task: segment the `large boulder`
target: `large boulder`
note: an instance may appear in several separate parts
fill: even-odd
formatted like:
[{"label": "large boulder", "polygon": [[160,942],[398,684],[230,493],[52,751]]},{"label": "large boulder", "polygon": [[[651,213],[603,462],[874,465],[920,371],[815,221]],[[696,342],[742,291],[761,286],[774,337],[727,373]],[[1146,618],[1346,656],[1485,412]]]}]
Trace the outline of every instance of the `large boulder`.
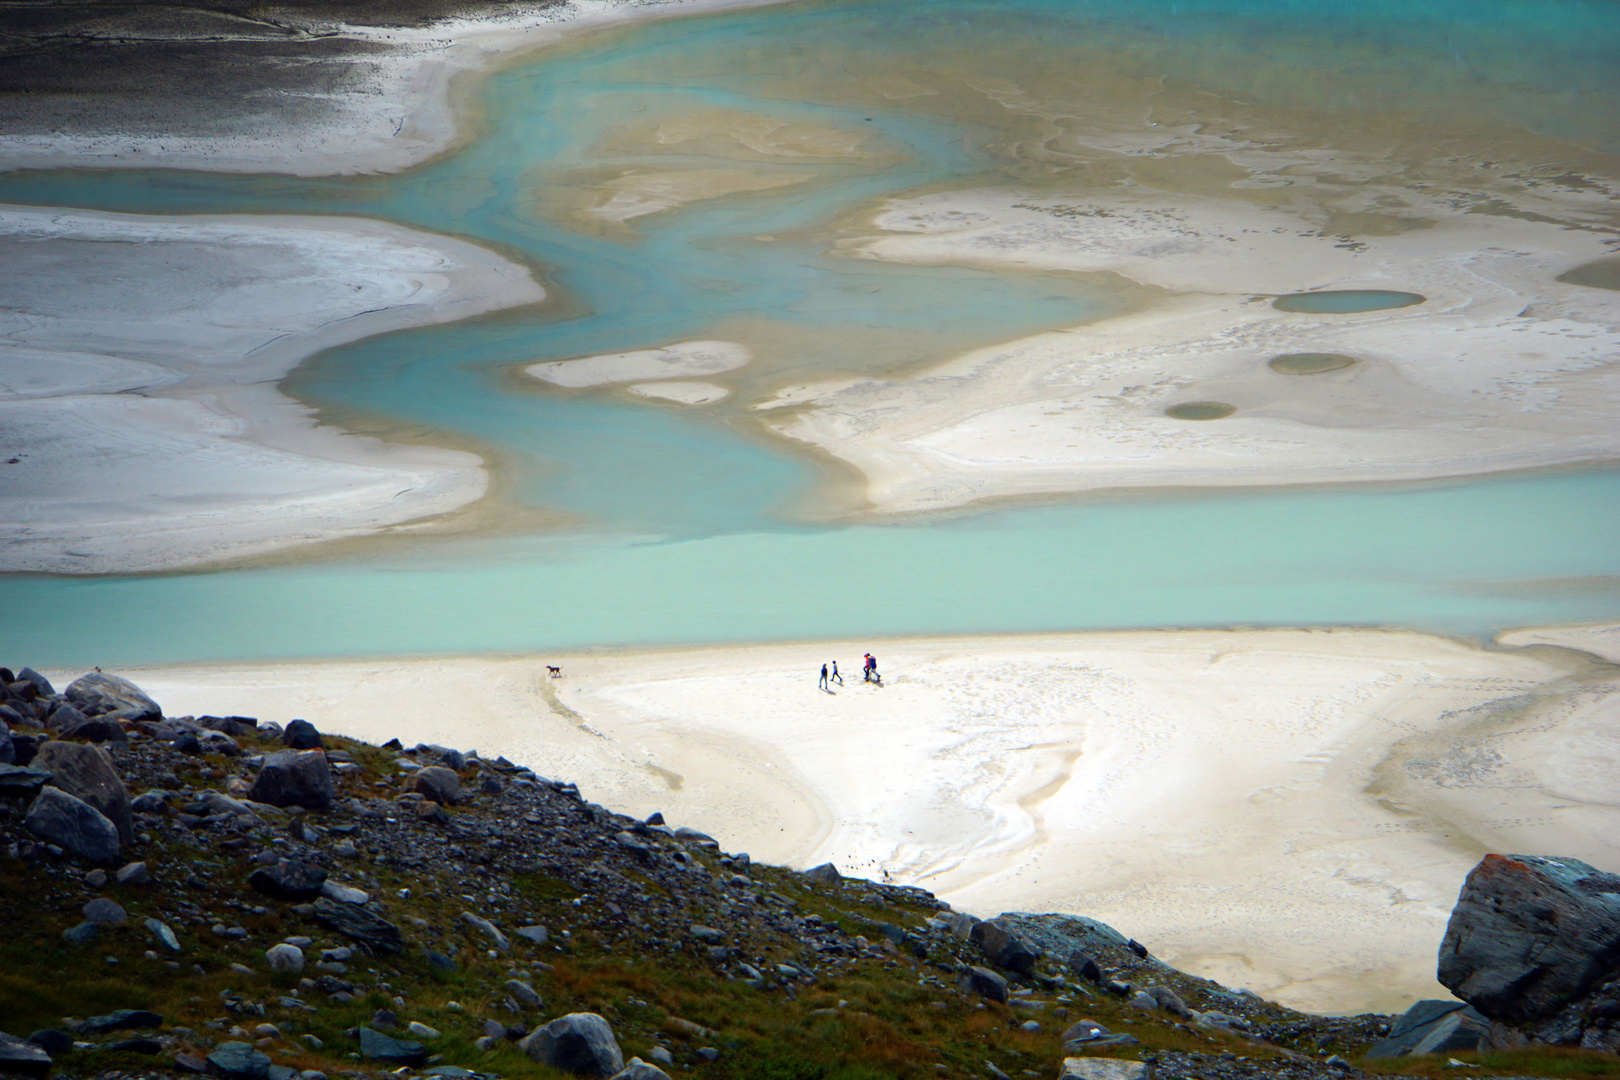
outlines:
[{"label": "large boulder", "polygon": [[248,793],[249,800],[279,807],[299,806],[309,809],[328,809],[333,802],[333,786],[329,766],[323,750],[299,751],[288,750],[267,755],[260,771]]},{"label": "large boulder", "polygon": [[83,718],[60,729],[57,737],[64,740],[74,740],[95,743],[117,743],[124,744],[128,742],[128,736],[122,724],[109,716],[93,718]]},{"label": "large boulder", "polygon": [[311,900],[322,895],[328,872],[312,860],[298,858],[284,859],[272,865],[259,868],[249,876],[249,885],[253,890],[280,900]]},{"label": "large boulder", "polygon": [[92,716],[115,712],[132,712],[142,719],[159,720],[162,716],[161,708],[134,684],[123,678],[98,672],[93,672],[80,677],[69,685],[63,695],[85,715]]},{"label": "large boulder", "polygon": [[1370,1060],[1404,1056],[1472,1051],[1489,1048],[1491,1022],[1463,1001],[1431,999],[1418,1001],[1393,1024],[1387,1036],[1369,1048],[1366,1055]]},{"label": "large boulder", "polygon": [[[1471,871],[1462,888],[1439,950],[1438,980],[1488,1018],[1523,1027],[1560,1016],[1598,987],[1620,976],[1620,876],[1602,872],[1577,859],[1514,855],[1488,855]],[[1556,1041],[1568,1041],[1567,1031]]]},{"label": "large boulder", "polygon": [[610,1026],[604,1018],[594,1013],[571,1013],[558,1018],[539,1028],[522,1041],[522,1046],[532,1059],[552,1067],[588,1077],[611,1078],[625,1068],[622,1053]]},{"label": "large boulder", "polygon": [[92,862],[110,864],[118,859],[120,844],[117,828],[106,817],[87,803],[57,788],[48,787],[41,790],[26,814],[25,825],[29,830],[43,839]]},{"label": "large boulder", "polygon": [[91,805],[115,826],[121,845],[133,843],[133,822],[128,794],[108,752],[99,746],[53,740],[41,746],[32,764],[33,768],[51,772],[53,786]]},{"label": "large boulder", "polygon": [[412,790],[441,805],[454,804],[459,794],[460,781],[456,773],[450,769],[440,766],[430,766],[417,770],[412,779]]},{"label": "large boulder", "polygon": [[306,750],[323,749],[324,745],[321,735],[314,725],[304,719],[293,719],[287,726],[281,735],[285,745],[294,750]]},{"label": "large boulder", "polygon": [[52,1065],[52,1060],[48,1053],[40,1046],[0,1031],[0,1072],[36,1077],[43,1077],[48,1074]]},{"label": "large boulder", "polygon": [[248,1043],[229,1041],[220,1044],[206,1059],[206,1066],[209,1073],[225,1080],[265,1080],[272,1065],[272,1059]]},{"label": "large boulder", "polygon": [[343,903],[323,898],[315,901],[313,916],[317,922],[377,952],[387,954],[399,953],[403,948],[403,940],[399,928],[363,906]]},{"label": "large boulder", "polygon": [[965,994],[971,993],[1003,1003],[1008,1001],[1009,994],[1007,980],[996,972],[982,967],[972,966],[966,968],[960,973],[958,981],[958,990]]},{"label": "large boulder", "polygon": [[970,932],[971,940],[979,945],[988,959],[997,966],[1021,975],[1029,974],[1040,955],[1040,949],[1015,934],[999,920],[976,923]]},{"label": "large boulder", "polygon": [[367,1027],[362,1027],[359,1032],[362,1056],[368,1059],[393,1064],[416,1067],[424,1065],[427,1058],[426,1049],[420,1042],[396,1039]]}]

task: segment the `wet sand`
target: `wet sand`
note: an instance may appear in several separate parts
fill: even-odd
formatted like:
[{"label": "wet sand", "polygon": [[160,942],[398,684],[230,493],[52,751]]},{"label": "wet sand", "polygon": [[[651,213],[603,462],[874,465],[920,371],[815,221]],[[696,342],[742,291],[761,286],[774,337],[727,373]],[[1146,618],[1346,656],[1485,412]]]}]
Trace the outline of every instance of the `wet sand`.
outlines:
[{"label": "wet sand", "polygon": [[[851,874],[918,884],[983,917],[1009,909],[1074,911],[1103,919],[1143,941],[1170,963],[1311,1011],[1397,1010],[1417,997],[1445,996],[1433,979],[1435,952],[1462,877],[1485,851],[1542,850],[1620,866],[1615,670],[1567,647],[1487,648],[1406,631],[1273,631],[1150,632],[823,643],[635,653],[153,669],[128,673],[174,713],[235,710],[282,722],[300,715],[331,731],[502,753],[547,775],[578,782],[589,800],[707,830],[730,849],[802,867],[830,860]],[[828,695],[815,687],[820,663],[838,658],[847,683]],[[879,655],[884,686],[861,685],[858,657],[869,649]],[[1612,635],[1608,629],[1525,632],[1531,639]],[[546,664],[562,664],[563,679],[546,678]]]}]

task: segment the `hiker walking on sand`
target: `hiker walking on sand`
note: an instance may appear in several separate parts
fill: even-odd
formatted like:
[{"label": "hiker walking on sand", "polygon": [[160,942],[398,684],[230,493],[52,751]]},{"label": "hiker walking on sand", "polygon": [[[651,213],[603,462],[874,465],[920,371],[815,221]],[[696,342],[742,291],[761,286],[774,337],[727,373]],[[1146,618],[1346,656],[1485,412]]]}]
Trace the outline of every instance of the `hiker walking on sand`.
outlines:
[{"label": "hiker walking on sand", "polygon": [[878,681],[876,666],[876,659],[868,652],[864,657],[863,681],[867,682]]},{"label": "hiker walking on sand", "polygon": [[829,675],[828,666],[824,663],[821,668],[819,683],[819,688],[825,690],[829,689],[828,683]]},{"label": "hiker walking on sand", "polygon": [[838,670],[837,661],[835,660],[831,662],[831,679],[836,680],[840,686],[844,686],[844,681]]}]

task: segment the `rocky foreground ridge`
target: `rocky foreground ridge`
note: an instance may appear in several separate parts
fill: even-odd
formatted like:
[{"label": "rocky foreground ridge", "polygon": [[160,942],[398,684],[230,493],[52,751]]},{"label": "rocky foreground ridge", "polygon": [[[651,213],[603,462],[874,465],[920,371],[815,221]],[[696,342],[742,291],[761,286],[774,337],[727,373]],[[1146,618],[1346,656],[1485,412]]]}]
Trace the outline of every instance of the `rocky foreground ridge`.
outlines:
[{"label": "rocky foreground ridge", "polygon": [[[321,733],[305,720],[282,726],[241,717],[164,717],[158,705],[128,681],[96,671],[59,692],[39,673],[0,670],[0,1072],[74,1077],[209,1074],[231,1080],[324,1080],[328,1077],[732,1077],[765,1080],[874,1080],[879,1077],[1320,1078],[1378,1075],[1620,1075],[1609,1041],[1620,938],[1607,876],[1569,860],[1488,860],[1471,876],[1446,941],[1461,1002],[1422,1002],[1405,1016],[1312,1017],[1171,969],[1110,927],[1076,916],[1007,914],[981,922],[919,890],[844,878],[830,865],[802,873],[755,863],[700,832],[627,817],[586,800],[575,787],[504,760],[437,746],[370,745]],[[1534,875],[1563,874],[1556,904]],[[1504,901],[1490,891],[1504,873],[1520,891]],[[1562,939],[1557,925],[1575,920],[1581,936]],[[1549,973],[1573,956],[1578,974]]]}]

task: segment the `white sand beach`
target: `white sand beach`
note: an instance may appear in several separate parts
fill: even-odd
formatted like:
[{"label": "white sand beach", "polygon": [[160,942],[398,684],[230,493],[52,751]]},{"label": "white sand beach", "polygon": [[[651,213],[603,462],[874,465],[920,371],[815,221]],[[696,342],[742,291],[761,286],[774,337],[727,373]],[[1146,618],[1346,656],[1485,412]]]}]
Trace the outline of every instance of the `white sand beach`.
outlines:
[{"label": "white sand beach", "polygon": [[[1462,877],[1485,851],[1550,851],[1620,868],[1620,763],[1614,670],[1561,647],[1488,648],[1408,631],[1268,631],[1146,632],[805,644],[540,657],[361,661],[128,671],[172,713],[237,711],[280,722],[302,716],[324,728],[381,742],[392,737],[499,754],[580,786],[587,798],[639,816],[657,810],[758,858],[804,867],[831,860],[848,873],[921,885],[974,914],[1053,909],[1096,916],[1143,941],[1170,963],[1311,1011],[1392,1010],[1443,991],[1433,980],[1435,952]],[[879,656],[884,686],[862,685],[858,657],[869,649]],[[816,689],[819,664],[837,657],[847,685]],[[545,663],[562,664],[562,679],[546,678]]]},{"label": "white sand beach", "polygon": [[365,219],[244,216],[153,217],[0,206],[0,394],[0,571],[95,573],[159,570],[267,552],[296,544],[364,534],[460,508],[483,495],[489,481],[478,456],[453,449],[390,444],[317,425],[311,410],[280,393],[274,384],[301,361],[324,348],[391,330],[448,321],[544,298],[528,270],[470,243]]},{"label": "white sand beach", "polygon": [[754,358],[750,349],[738,343],[713,340],[681,341],[658,348],[528,365],[524,371],[538,380],[566,388],[583,388],[623,383],[638,383],[664,379],[685,380],[695,376],[712,376],[743,368]]},{"label": "white sand beach", "polygon": [[[1139,312],[979,350],[912,377],[812,384],[758,404],[775,430],[841,458],[866,474],[870,504],[879,512],[942,509],[990,498],[1132,487],[1264,485],[1444,477],[1612,459],[1620,452],[1620,310],[1612,291],[1559,283],[1556,276],[1608,252],[1606,230],[1571,228],[1528,215],[1484,216],[1433,203],[1412,208],[1430,227],[1352,240],[1327,233],[1311,214],[1234,199],[1146,194],[1058,199],[981,189],[896,200],[875,217],[876,234],[848,242],[851,253],[879,259],[1116,274],[1174,292]],[[1307,314],[1277,310],[1272,297],[1315,290],[1394,290],[1423,295],[1418,306],[1350,314]],[[1284,374],[1267,365],[1277,355],[1332,352],[1357,361],[1345,369],[1310,375]],[[1174,419],[1165,410],[1187,402],[1224,402],[1232,414],[1216,420]]]}]

